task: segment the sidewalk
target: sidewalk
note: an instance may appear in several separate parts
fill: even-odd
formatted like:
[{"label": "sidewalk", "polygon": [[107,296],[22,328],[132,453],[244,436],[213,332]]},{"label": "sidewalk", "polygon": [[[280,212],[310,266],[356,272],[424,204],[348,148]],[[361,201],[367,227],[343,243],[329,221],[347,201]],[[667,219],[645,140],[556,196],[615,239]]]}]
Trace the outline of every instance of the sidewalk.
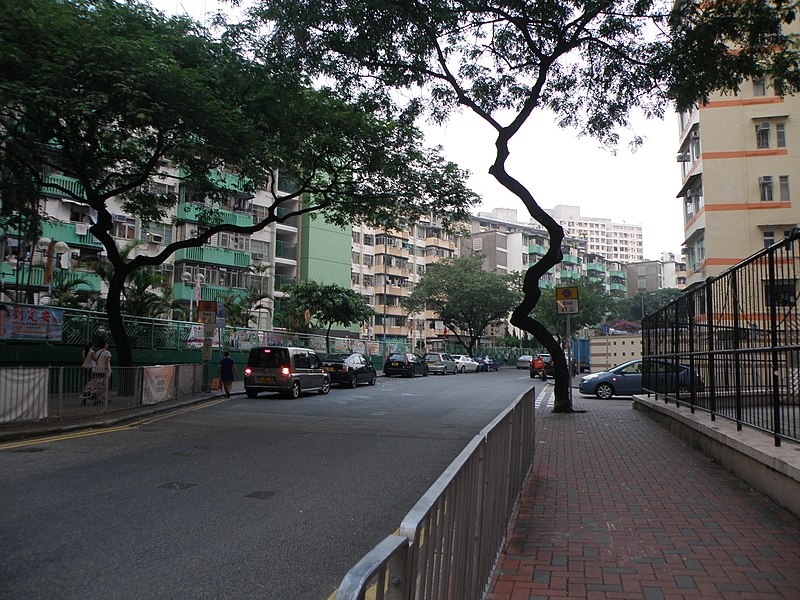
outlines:
[{"label": "sidewalk", "polygon": [[688,447],[657,423],[632,408],[630,399],[595,400],[577,395],[573,405],[588,412],[575,414],[555,414],[547,410],[537,410],[535,459],[532,473],[525,487],[492,582],[488,600],[532,600],[542,598],[643,598],[647,600],[697,598],[800,598],[800,521],[698,452]]}]

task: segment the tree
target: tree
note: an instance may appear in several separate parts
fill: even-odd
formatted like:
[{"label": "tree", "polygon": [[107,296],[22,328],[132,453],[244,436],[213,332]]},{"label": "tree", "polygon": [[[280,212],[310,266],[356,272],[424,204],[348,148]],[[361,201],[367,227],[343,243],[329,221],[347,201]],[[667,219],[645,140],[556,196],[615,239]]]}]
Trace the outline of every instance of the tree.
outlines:
[{"label": "tree", "polygon": [[641,325],[641,321],[643,317],[657,311],[682,295],[684,291],[673,288],[663,288],[649,292],[639,292],[633,297],[619,302],[610,316],[611,320],[616,319],[637,322]]},{"label": "tree", "polygon": [[291,313],[304,313],[314,320],[317,328],[325,329],[326,335],[326,349],[330,353],[330,332],[334,324],[339,324],[345,328],[355,324],[362,324],[370,319],[373,314],[373,310],[359,293],[351,289],[335,284],[322,284],[312,280],[303,280],[294,285],[284,286],[283,290],[288,294],[288,298],[285,302]]},{"label": "tree", "polygon": [[568,371],[564,352],[544,325],[530,315],[540,299],[539,279],[562,259],[563,229],[541,208],[524,184],[505,170],[510,141],[535,111],[550,111],[558,122],[612,146],[619,142],[619,130],[627,128],[633,110],[649,116],[660,116],[673,100],[680,111],[706,100],[713,91],[735,91],[746,78],[766,75],[778,94],[795,92],[800,84],[797,35],[784,33],[782,27],[795,19],[796,5],[779,0],[760,2],[725,0],[670,2],[654,0],[564,0],[480,2],[469,0],[427,0],[380,3],[364,0],[329,3],[318,0],[262,0],[252,11],[253,27],[266,31],[260,50],[276,62],[288,62],[313,77],[323,77],[356,94],[366,89],[403,90],[392,97],[411,98],[411,105],[426,110],[436,121],[444,121],[450,112],[466,107],[495,130],[496,159],[488,170],[498,182],[522,200],[532,217],[549,231],[550,248],[542,259],[529,267],[525,277],[523,300],[511,316],[514,325],[533,334],[553,356],[556,365],[555,412],[571,412]]},{"label": "tree", "polygon": [[[579,313],[570,316],[570,328],[574,332],[585,326],[593,326],[602,322],[613,303],[613,299],[606,291],[602,284],[589,281],[587,277],[583,277],[570,283],[570,286],[578,287],[578,299]],[[561,315],[557,313],[556,288],[542,289],[540,300],[532,314],[533,318],[544,325],[551,331],[563,338],[566,330],[566,315]]]},{"label": "tree", "polygon": [[429,266],[408,297],[403,302],[403,306],[412,313],[433,309],[472,357],[475,348],[488,326],[504,323],[513,307],[520,300],[520,294],[515,284],[517,278],[513,275],[502,275],[483,270],[484,255],[474,254],[467,257],[445,259]]},{"label": "tree", "polygon": [[[88,205],[98,214],[89,231],[102,243],[114,273],[109,282],[106,310],[120,365],[132,364],[131,345],[121,320],[124,282],[138,269],[158,266],[179,249],[202,246],[222,231],[249,235],[271,224],[316,210],[340,225],[358,221],[390,227],[398,225],[398,215],[409,218],[435,211],[447,220],[464,218],[477,197],[464,186],[465,173],[442,158],[440,150],[424,148],[412,114],[400,113],[380,95],[366,94],[347,100],[330,90],[306,88],[291,72],[278,72],[278,63],[259,63],[234,44],[230,35],[215,39],[199,25],[183,17],[166,18],[145,3],[96,0],[2,0],[0,27],[0,165],[13,164],[15,178],[29,180],[36,191],[46,187],[71,200]],[[152,179],[179,183],[185,192],[212,204],[201,211],[199,233],[174,241],[155,254],[140,253],[126,261],[113,238],[113,201],[144,224],[163,221],[177,201],[176,195],[153,191],[149,183]],[[225,224],[219,210],[231,192],[225,177],[216,173],[236,175],[245,193],[266,189],[276,198],[266,217],[250,226]],[[295,184],[292,194],[278,194],[276,173]],[[278,209],[300,198],[301,208],[278,215]],[[68,185],[50,174],[68,177],[79,185]]]}]

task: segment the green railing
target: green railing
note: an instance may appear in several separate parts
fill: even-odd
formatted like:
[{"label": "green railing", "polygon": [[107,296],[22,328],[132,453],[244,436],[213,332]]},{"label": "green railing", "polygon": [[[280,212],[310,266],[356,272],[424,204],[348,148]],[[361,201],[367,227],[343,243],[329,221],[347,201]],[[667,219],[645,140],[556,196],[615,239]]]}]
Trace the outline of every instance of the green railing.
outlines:
[{"label": "green railing", "polygon": [[76,231],[76,224],[57,221],[42,221],[42,235],[55,241],[62,241],[66,243],[70,246],[85,246],[95,248],[101,248],[102,244],[88,231],[84,234],[79,235]]},{"label": "green railing", "polygon": [[213,264],[223,266],[228,266],[244,268],[248,268],[252,262],[252,255],[248,252],[237,251],[219,247],[209,246],[205,246],[200,248],[188,248],[180,249],[175,252],[174,259],[175,263],[187,261]]},{"label": "green railing", "polygon": [[[223,286],[201,284],[200,288],[201,292],[201,300],[208,301],[216,301],[231,296],[244,296],[249,294],[248,290],[243,288],[230,288]],[[194,285],[187,285],[176,283],[173,287],[173,299],[177,301],[188,301],[195,299],[195,290]]]},{"label": "green railing", "polygon": [[253,225],[253,217],[251,213],[241,213],[228,210],[208,207],[195,203],[182,202],[177,205],[176,218],[179,220],[184,220],[194,222],[199,222],[198,212],[204,209],[211,210],[220,219],[221,223],[228,225],[243,226],[249,226]]},{"label": "green railing", "polygon": [[[81,184],[74,178],[52,174],[45,177],[46,184],[42,187],[42,193],[48,195],[55,195],[60,197],[66,195],[71,195],[74,197],[85,198],[85,191]],[[66,193],[61,189],[54,187],[56,185],[69,191],[69,194]]]},{"label": "green railing", "polygon": [[562,263],[574,265],[578,265],[579,264],[579,260],[578,256],[565,254],[562,259]]},{"label": "green railing", "polygon": [[622,271],[612,270],[608,274],[612,277],[616,277],[624,280],[627,276],[626,272]]},{"label": "green railing", "polygon": [[[16,270],[12,270],[7,263],[2,263],[0,270],[0,283],[7,286],[16,286],[38,288],[45,288],[48,284],[44,283],[44,267],[38,266],[31,267],[26,264],[18,266]],[[70,271],[63,269],[54,269],[52,285],[54,286],[63,281],[84,280],[84,283],[79,284],[77,289],[95,292],[101,291],[102,278],[95,273],[87,271]]]},{"label": "green railing", "polygon": [[572,280],[581,278],[581,273],[577,271],[567,270],[560,270],[560,278],[563,280]]},{"label": "green railing", "polygon": [[543,255],[548,251],[547,247],[540,245],[533,244],[528,246],[529,253]]},{"label": "green railing", "polygon": [[605,268],[602,264],[596,263],[587,263],[586,266],[587,272],[596,272],[600,273],[605,274]]}]

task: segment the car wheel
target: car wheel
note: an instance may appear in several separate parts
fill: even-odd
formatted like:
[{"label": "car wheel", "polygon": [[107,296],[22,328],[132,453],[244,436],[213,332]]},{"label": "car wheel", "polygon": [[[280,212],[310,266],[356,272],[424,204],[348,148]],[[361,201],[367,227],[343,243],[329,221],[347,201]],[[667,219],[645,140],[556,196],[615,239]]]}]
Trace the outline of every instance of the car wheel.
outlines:
[{"label": "car wheel", "polygon": [[547,376],[545,372],[541,372],[540,374],[540,378],[542,381],[546,381],[547,377]]},{"label": "car wheel", "polygon": [[301,390],[300,383],[296,381],[292,384],[292,386],[289,394],[292,399],[296,399],[300,396]]},{"label": "car wheel", "polygon": [[536,378],[536,373],[532,371],[530,371],[529,374],[530,378]]},{"label": "car wheel", "polygon": [[405,378],[411,378],[415,375],[414,374],[413,370],[410,370],[410,371],[402,373],[402,376]]},{"label": "car wheel", "polygon": [[602,383],[597,386],[595,390],[595,394],[598,398],[603,399],[610,399],[613,395],[613,388],[608,383]]},{"label": "car wheel", "polygon": [[463,364],[460,368],[460,371],[462,374],[465,373],[466,368]]},{"label": "car wheel", "polygon": [[357,387],[358,383],[357,379],[357,375],[354,373],[351,381],[347,384],[351,389],[355,389]]},{"label": "car wheel", "polygon": [[377,378],[374,374],[368,382],[369,385],[372,386],[376,385],[377,379]]},{"label": "car wheel", "polygon": [[422,372],[422,376],[425,377],[427,377],[429,373],[428,369],[426,367]]},{"label": "car wheel", "polygon": [[248,398],[255,398],[257,397],[259,392],[257,390],[247,389],[246,390],[246,394]]},{"label": "car wheel", "polygon": [[[330,380],[326,379],[321,389],[317,390],[319,394],[328,394],[330,390]],[[298,387],[299,389],[299,384]]]}]

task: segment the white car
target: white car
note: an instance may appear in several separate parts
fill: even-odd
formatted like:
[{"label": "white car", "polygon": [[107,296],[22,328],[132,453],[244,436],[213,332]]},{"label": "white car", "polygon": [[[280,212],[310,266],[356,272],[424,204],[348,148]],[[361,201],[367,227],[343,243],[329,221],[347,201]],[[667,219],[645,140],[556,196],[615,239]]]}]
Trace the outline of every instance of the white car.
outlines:
[{"label": "white car", "polygon": [[474,359],[467,355],[457,355],[455,354],[451,356],[455,362],[459,373],[464,373],[470,371],[477,372],[479,367],[478,363]]}]

